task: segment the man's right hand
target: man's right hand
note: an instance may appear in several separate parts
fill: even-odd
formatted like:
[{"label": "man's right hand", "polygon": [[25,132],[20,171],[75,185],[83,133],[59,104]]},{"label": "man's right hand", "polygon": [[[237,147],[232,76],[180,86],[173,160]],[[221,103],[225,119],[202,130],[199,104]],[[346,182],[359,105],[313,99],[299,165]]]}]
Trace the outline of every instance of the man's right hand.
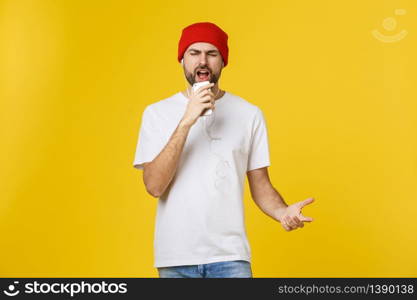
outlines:
[{"label": "man's right hand", "polygon": [[214,109],[214,95],[211,91],[210,88],[214,86],[214,82],[199,88],[194,92],[191,88],[187,90],[187,96],[189,100],[187,107],[182,120],[191,126],[193,125],[206,109]]}]

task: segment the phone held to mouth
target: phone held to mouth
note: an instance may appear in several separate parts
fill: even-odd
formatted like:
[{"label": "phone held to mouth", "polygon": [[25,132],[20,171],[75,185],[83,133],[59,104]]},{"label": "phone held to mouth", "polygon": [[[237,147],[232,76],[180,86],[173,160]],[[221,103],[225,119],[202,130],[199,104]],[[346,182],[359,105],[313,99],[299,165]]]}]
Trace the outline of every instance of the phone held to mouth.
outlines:
[{"label": "phone held to mouth", "polygon": [[[210,82],[208,81],[201,81],[203,82],[198,82],[194,83],[192,88],[194,92],[199,88],[202,86],[204,86],[210,84]],[[202,116],[207,116],[212,114],[212,109],[206,109],[206,110]]]}]

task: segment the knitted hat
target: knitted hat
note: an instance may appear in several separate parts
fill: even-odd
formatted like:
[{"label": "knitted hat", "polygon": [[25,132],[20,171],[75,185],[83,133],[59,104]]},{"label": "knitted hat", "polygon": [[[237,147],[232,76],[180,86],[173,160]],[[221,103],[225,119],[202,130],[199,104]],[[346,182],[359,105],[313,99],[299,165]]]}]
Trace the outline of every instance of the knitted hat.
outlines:
[{"label": "knitted hat", "polygon": [[214,24],[209,22],[201,22],[199,23],[195,23],[186,27],[182,30],[182,34],[178,46],[178,61],[180,62],[183,57],[184,53],[191,44],[198,42],[205,42],[210,43],[217,47],[223,59],[224,67],[228,64],[228,48],[227,44],[228,36],[221,28]]}]

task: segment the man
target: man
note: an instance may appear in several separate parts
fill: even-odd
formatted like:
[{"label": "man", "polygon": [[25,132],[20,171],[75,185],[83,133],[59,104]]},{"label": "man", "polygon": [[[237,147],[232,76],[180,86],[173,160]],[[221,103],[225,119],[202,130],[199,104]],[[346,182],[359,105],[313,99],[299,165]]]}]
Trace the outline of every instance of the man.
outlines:
[{"label": "man", "polygon": [[[263,212],[279,222],[288,231],[304,226],[304,222],[311,222],[312,218],[301,215],[301,208],[312,202],[312,198],[288,206],[270,182],[267,168],[270,164],[267,131],[262,111],[258,107],[235,95],[219,88],[219,80],[222,70],[228,63],[228,35],[214,23],[202,22],[190,25],[183,29],[178,48],[178,61],[182,64],[188,85],[187,90],[147,106],[143,114],[134,163],[135,168],[144,169],[143,178],[147,191],[153,196],[159,198],[157,212],[154,244],[155,250],[155,265],[161,277],[252,277],[250,248],[246,234],[244,219],[243,194],[245,177],[247,175],[252,197]],[[210,80],[210,84],[193,91],[192,84]],[[212,110],[212,114],[204,115],[208,109]]]}]

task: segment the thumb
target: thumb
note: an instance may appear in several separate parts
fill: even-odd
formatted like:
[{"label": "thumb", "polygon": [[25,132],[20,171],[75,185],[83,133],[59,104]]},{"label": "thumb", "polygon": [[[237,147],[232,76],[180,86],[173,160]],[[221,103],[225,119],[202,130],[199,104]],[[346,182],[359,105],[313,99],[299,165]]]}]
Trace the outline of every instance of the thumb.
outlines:
[{"label": "thumb", "polygon": [[308,198],[305,200],[298,202],[299,207],[302,208],[307,205],[313,202],[314,200],[314,198],[310,197],[312,198]]}]

